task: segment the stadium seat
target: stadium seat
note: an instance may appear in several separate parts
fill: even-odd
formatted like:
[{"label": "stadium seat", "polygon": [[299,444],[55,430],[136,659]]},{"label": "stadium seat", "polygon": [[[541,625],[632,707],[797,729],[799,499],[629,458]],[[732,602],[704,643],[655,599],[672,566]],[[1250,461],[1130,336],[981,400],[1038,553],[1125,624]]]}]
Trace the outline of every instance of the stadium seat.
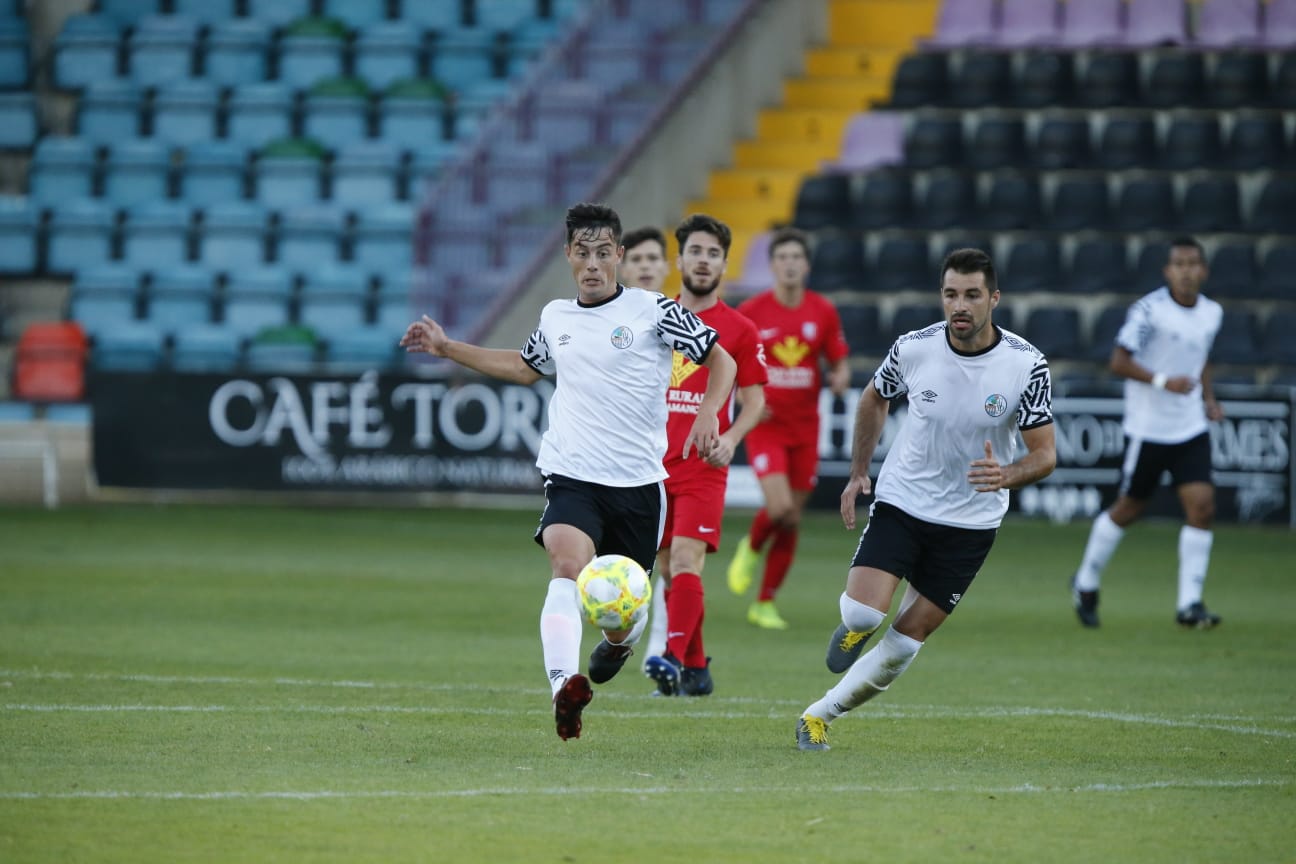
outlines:
[{"label": "stadium seat", "polygon": [[192,216],[191,208],[183,202],[160,200],[149,200],[129,207],[122,228],[122,243],[123,259],[130,265],[150,269],[173,266],[185,262],[188,257],[189,235]]},{"label": "stadium seat", "polygon": [[369,137],[368,126],[368,92],[363,82],[353,78],[321,79],[310,87],[303,100],[303,132],[305,136],[319,143],[329,150],[336,150],[362,141]]},{"label": "stadium seat", "polygon": [[22,274],[34,272],[37,268],[37,230],[39,219],[38,209],[24,196],[0,195],[0,274]]},{"label": "stadium seat", "polygon": [[344,297],[357,301],[363,301],[370,292],[372,279],[363,264],[327,262],[304,272],[301,294],[303,300],[312,297]]},{"label": "stadium seat", "polygon": [[929,173],[926,183],[917,194],[918,199],[914,220],[918,227],[937,230],[961,226],[965,224],[974,211],[976,196],[973,175],[953,170],[940,170]]},{"label": "stadium seat", "polygon": [[1258,277],[1258,289],[1260,296],[1267,298],[1287,298],[1296,297],[1296,245],[1279,245],[1270,249],[1264,254]]},{"label": "stadium seat", "polygon": [[223,372],[235,369],[241,360],[241,338],[237,332],[223,325],[208,324],[187,326],[173,333],[173,345],[170,359],[173,370],[181,372]]},{"label": "stadium seat", "polygon": [[[606,143],[600,136],[603,132],[597,114],[588,110],[588,105],[597,104],[602,97],[601,89],[596,85],[578,81],[556,82],[540,90],[529,100],[524,100],[518,113],[518,140],[563,143],[575,140],[592,145]],[[456,129],[457,138],[463,133]]]},{"label": "stadium seat", "polygon": [[1270,104],[1274,107],[1287,109],[1296,108],[1296,51],[1287,51],[1280,54],[1277,66],[1273,73]]},{"label": "stadium seat", "polygon": [[286,267],[273,265],[240,267],[229,271],[224,289],[224,298],[226,302],[237,299],[248,298],[274,301],[286,309],[293,298],[295,289],[295,279],[291,271]]},{"label": "stadium seat", "polygon": [[352,30],[368,28],[383,21],[386,17],[385,4],[372,2],[372,0],[322,0],[322,15],[343,22],[347,28]]},{"label": "stadium seat", "polygon": [[30,42],[30,31],[25,20],[0,17],[0,88],[20,89],[27,85],[29,78],[28,71],[30,60],[28,49]]},{"label": "stadium seat", "polygon": [[271,30],[266,22],[252,18],[222,18],[212,22],[204,42],[203,67],[205,79],[221,87],[236,87],[263,81],[268,74],[268,55],[271,39]]},{"label": "stadium seat", "polygon": [[229,96],[227,119],[227,137],[248,147],[257,148],[263,147],[272,141],[288,137],[292,134],[294,103],[292,89],[281,82],[258,82],[235,87]]},{"label": "stadium seat", "polygon": [[341,206],[357,210],[363,207],[386,204],[397,198],[401,154],[394,145],[384,141],[372,141],[353,144],[339,150],[332,164],[331,177],[331,199]]},{"label": "stadium seat", "polygon": [[905,118],[902,112],[869,111],[856,114],[848,122],[844,131],[840,151],[836,159],[824,163],[824,170],[847,172],[863,172],[887,165],[898,165],[904,161],[903,143]]},{"label": "stadium seat", "polygon": [[1240,213],[1240,193],[1235,175],[1228,173],[1214,173],[1194,179],[1188,183],[1184,192],[1180,224],[1182,229],[1191,233],[1235,232],[1242,230],[1242,221]]},{"label": "stadium seat", "polygon": [[98,7],[101,13],[122,26],[130,26],[146,17],[155,15],[161,12],[161,0],[99,0]]},{"label": "stadium seat", "polygon": [[168,148],[162,143],[152,138],[119,140],[111,145],[106,158],[104,173],[104,196],[117,208],[127,208],[143,202],[167,198],[169,187],[170,155]]},{"label": "stadium seat", "polygon": [[1078,294],[1124,293],[1130,290],[1130,276],[1127,266],[1127,252],[1123,240],[1114,237],[1100,236],[1087,238],[1077,242],[1072,252],[1065,285],[1067,291]]},{"label": "stadium seat", "polygon": [[270,295],[241,295],[226,298],[223,307],[223,325],[241,339],[247,339],[265,328],[281,327],[289,324],[289,304],[281,298]]},{"label": "stadium seat", "polygon": [[1155,120],[1150,113],[1142,112],[1110,114],[1101,132],[1097,160],[1100,167],[1110,170],[1119,170],[1155,166],[1158,158]]},{"label": "stadium seat", "polygon": [[91,197],[96,158],[94,146],[87,139],[75,137],[44,136],[37,142],[32,159],[29,177],[29,193],[34,202],[46,206],[71,199]]},{"label": "stadium seat", "polygon": [[[310,15],[313,0],[245,0],[248,17],[263,22],[271,27],[283,27]],[[406,4],[412,10],[429,4],[419,3]],[[438,6],[443,4],[434,3],[429,5]]]},{"label": "stadium seat", "polygon": [[887,352],[891,340],[883,340],[880,334],[880,314],[877,304],[841,303],[836,306],[851,356],[879,357]]},{"label": "stadium seat", "polygon": [[1216,336],[1211,353],[1211,363],[1230,365],[1256,365],[1264,361],[1259,348],[1258,330],[1253,312],[1248,309],[1225,307],[1220,329]]},{"label": "stadium seat", "polygon": [[802,180],[795,199],[793,221],[797,227],[809,231],[848,224],[850,220],[852,207],[849,176],[840,174],[820,174],[806,177]]},{"label": "stadium seat", "polygon": [[1296,0],[1269,0],[1264,7],[1263,31],[1261,38],[1264,47],[1288,49],[1296,45]]},{"label": "stadium seat", "polygon": [[236,201],[244,196],[245,180],[248,152],[247,148],[238,142],[226,140],[210,140],[196,143],[185,149],[183,165],[180,172],[179,194],[182,199],[193,205],[204,207],[227,201]]},{"label": "stadium seat", "polygon": [[118,53],[119,25],[107,15],[72,15],[66,19],[54,42],[54,78],[58,86],[65,89],[78,89],[90,85],[115,79],[118,74]]},{"label": "stadium seat", "polygon": [[269,217],[265,207],[257,202],[231,200],[212,203],[206,207],[197,230],[198,259],[208,267],[223,268],[235,264],[239,267],[265,260],[266,236],[268,229]]},{"label": "stadium seat", "polygon": [[1259,170],[1292,164],[1282,115],[1278,112],[1241,110],[1235,114],[1228,136],[1225,164],[1237,170]]},{"label": "stadium seat", "polygon": [[438,83],[430,80],[411,80],[394,84],[385,91],[378,107],[380,134],[382,138],[406,151],[417,153],[423,148],[435,145],[445,138],[447,108],[445,101],[447,93]]},{"label": "stadium seat", "polygon": [[1011,89],[1012,103],[1021,108],[1045,108],[1069,105],[1075,101],[1075,83],[1073,54],[1066,52],[1037,49],[1026,53],[1020,58],[1020,67],[1014,75]]},{"label": "stadium seat", "polygon": [[969,227],[994,231],[1031,229],[1039,226],[1041,213],[1039,184],[1034,175],[1011,169],[998,172],[990,177],[987,191],[982,203],[968,221]]},{"label": "stadium seat", "polygon": [[1005,52],[976,51],[963,54],[961,61],[953,66],[948,101],[956,107],[977,108],[1007,104],[1013,84],[1012,63],[1011,55]]},{"label": "stadium seat", "polygon": [[1249,231],[1292,235],[1296,233],[1296,177],[1280,174],[1273,174],[1262,185],[1252,207],[1246,226]]},{"label": "stadium seat", "polygon": [[906,304],[898,307],[892,317],[889,334],[884,331],[883,336],[889,336],[892,342],[900,336],[910,332],[919,331],[944,320],[944,313],[940,306],[932,304]]},{"label": "stadium seat", "polygon": [[1182,45],[1188,41],[1186,22],[1186,9],[1183,0],[1128,0],[1126,13],[1125,44],[1134,47],[1148,47]]},{"label": "stadium seat", "polygon": [[1194,107],[1205,104],[1205,73],[1204,60],[1202,54],[1189,52],[1171,52],[1157,55],[1153,59],[1147,73],[1147,78],[1142,97],[1143,104],[1157,108]]},{"label": "stadium seat", "polygon": [[216,25],[234,18],[236,11],[237,0],[172,0],[172,10],[175,15],[185,17],[205,25]]},{"label": "stadium seat", "polygon": [[1023,48],[1056,43],[1059,38],[1059,20],[1057,4],[1048,2],[1042,3],[1037,0],[1000,0],[999,20],[994,39],[995,43],[1004,47]]},{"label": "stadium seat", "polygon": [[71,273],[83,268],[107,263],[111,254],[115,215],[112,208],[105,202],[93,199],[69,199],[53,205],[48,231],[47,268],[53,273]]},{"label": "stadium seat", "polygon": [[989,114],[982,117],[973,129],[966,159],[968,167],[978,170],[988,170],[1000,168],[1019,167],[1024,163],[1026,154],[1024,121],[1020,115],[1001,115]]},{"label": "stadium seat", "polygon": [[1069,48],[1076,49],[1120,44],[1124,39],[1123,22],[1124,0],[1084,0],[1084,2],[1066,2],[1061,5],[1061,18],[1057,42]]},{"label": "stadium seat", "polygon": [[155,290],[149,296],[146,319],[149,324],[163,335],[169,335],[191,327],[205,325],[212,321],[212,297]]},{"label": "stadium seat", "polygon": [[397,366],[401,361],[403,350],[398,350],[392,331],[376,325],[368,325],[349,331],[332,334],[325,342],[325,360],[331,368],[345,370],[373,369],[384,370]]},{"label": "stadium seat", "polygon": [[1109,216],[1107,175],[1098,173],[1064,175],[1059,179],[1053,191],[1046,222],[1049,228],[1061,231],[1070,231],[1086,229],[1100,230],[1108,224]]},{"label": "stadium seat", "polygon": [[196,22],[186,18],[159,15],[146,17],[136,22],[126,43],[130,78],[140,86],[149,87],[168,85],[191,78],[193,74],[195,53],[198,39]]},{"label": "stadium seat", "polygon": [[1260,347],[1263,361],[1288,366],[1296,366],[1296,340],[1291,337],[1296,331],[1296,310],[1288,309],[1274,309],[1268,316],[1261,332]]},{"label": "stadium seat", "polygon": [[297,139],[286,139],[271,143],[260,153],[253,166],[257,200],[270,207],[276,209],[299,206],[317,201],[321,196],[323,150],[312,141]]},{"label": "stadium seat", "polygon": [[1214,168],[1220,164],[1222,153],[1222,136],[1218,114],[1205,112],[1196,112],[1172,117],[1165,132],[1164,142],[1161,147],[1160,163],[1162,167],[1179,171],[1193,169]]},{"label": "stadium seat", "polygon": [[[737,243],[732,251],[741,254],[741,269],[735,278],[728,279],[726,283],[728,294],[742,297],[762,291],[772,287],[774,280],[768,261],[770,232],[764,231],[751,236],[744,249],[740,249]],[[736,256],[731,254],[731,261]]]},{"label": "stadium seat", "polygon": [[330,294],[304,295],[301,300],[298,319],[300,324],[311,328],[318,337],[327,341],[339,335],[357,330],[365,326],[365,308],[364,301],[353,296]]},{"label": "stadium seat", "polygon": [[1247,241],[1231,241],[1218,246],[1209,257],[1209,279],[1203,289],[1210,295],[1220,298],[1253,298],[1260,295],[1260,288],[1254,246]]},{"label": "stadium seat", "polygon": [[276,261],[282,265],[301,270],[340,260],[340,242],[344,228],[345,217],[341,210],[320,206],[290,208],[281,211],[277,234]]},{"label": "stadium seat", "polygon": [[1256,45],[1260,42],[1261,14],[1262,3],[1258,0],[1198,0],[1193,40],[1196,45],[1209,48],[1225,48]]},{"label": "stadium seat", "polygon": [[79,136],[97,144],[110,144],[125,139],[134,138],[139,134],[141,95],[136,85],[124,79],[103,79],[89,84],[81,94],[77,103],[77,128]]},{"label": "stadium seat", "polygon": [[1030,312],[1022,335],[1049,359],[1078,359],[1082,354],[1079,312],[1073,308],[1037,308]]},{"label": "stadium seat", "polygon": [[1175,197],[1173,182],[1169,177],[1160,175],[1141,175],[1125,181],[1119,191],[1113,217],[1113,224],[1118,230],[1135,231],[1173,230],[1180,222]]},{"label": "stadium seat", "polygon": [[948,55],[940,52],[922,52],[901,57],[893,73],[889,106],[896,109],[906,109],[944,105],[949,97],[950,84],[948,62]]},{"label": "stadium seat", "polygon": [[333,19],[308,17],[297,20],[286,27],[277,44],[279,80],[293,89],[304,90],[321,79],[343,76],[346,29],[342,23]]},{"label": "stadium seat", "polygon": [[140,288],[140,272],[138,268],[118,263],[111,263],[86,267],[76,271],[71,290],[74,295],[95,295],[124,297],[134,300]]},{"label": "stadium seat", "polygon": [[1076,96],[1081,106],[1092,108],[1103,108],[1137,104],[1140,92],[1138,58],[1132,53],[1112,51],[1097,51],[1090,54],[1081,66],[1078,74]]},{"label": "stadium seat", "polygon": [[1210,68],[1206,90],[1207,104],[1220,109],[1232,109],[1242,106],[1267,104],[1270,97],[1268,64],[1266,55],[1257,51],[1231,51],[1218,54]]},{"label": "stadium seat", "polygon": [[866,289],[864,248],[859,235],[833,232],[819,240],[815,245],[810,273],[810,284],[815,291],[825,292],[848,290],[861,291]]},{"label": "stadium seat", "polygon": [[77,322],[91,337],[95,337],[102,332],[131,324],[137,320],[138,306],[138,298],[134,296],[110,295],[105,293],[87,294],[72,293],[69,303],[69,318]]},{"label": "stadium seat", "polygon": [[928,257],[928,246],[925,235],[899,235],[884,238],[880,241],[867,288],[887,294],[907,290],[932,289],[938,286],[937,278],[933,276]]},{"label": "stadium seat", "polygon": [[205,80],[197,79],[177,82],[158,87],[154,95],[152,117],[153,137],[173,147],[186,147],[201,142],[209,141],[216,137],[219,94],[215,85]]},{"label": "stadium seat", "polygon": [[1021,235],[1014,240],[1008,251],[1003,279],[1004,287],[1014,292],[1045,291],[1058,291],[1062,285],[1060,248],[1054,235],[1046,233]]},{"label": "stadium seat", "polygon": [[1030,147],[1030,159],[1036,167],[1045,170],[1062,170],[1088,167],[1092,162],[1089,125],[1086,118],[1072,114],[1042,117],[1036,135]]},{"label": "stadium seat", "polygon": [[422,38],[417,26],[407,20],[379,22],[362,30],[354,42],[354,61],[356,75],[374,89],[383,90],[398,81],[417,78],[421,62]]},{"label": "stadium seat", "polygon": [[944,0],[940,5],[934,34],[929,44],[935,47],[960,48],[994,42],[998,23],[998,5],[996,0]]},{"label": "stadium seat", "polygon": [[432,78],[454,91],[468,89],[476,82],[502,76],[496,76],[496,47],[493,34],[483,30],[466,30],[460,29],[448,33],[437,39],[432,48],[429,64],[429,72]]},{"label": "stadium seat", "polygon": [[38,134],[38,127],[35,95],[30,92],[0,92],[0,150],[28,150],[35,144]]},{"label": "stadium seat", "polygon": [[265,326],[253,335],[247,345],[244,356],[247,367],[253,372],[305,372],[311,370],[315,362],[317,347],[314,333],[309,328],[296,325]]},{"label": "stadium seat", "polygon": [[906,165],[916,169],[959,166],[962,161],[962,125],[959,119],[940,115],[928,115],[918,114],[906,135],[905,142]]},{"label": "stadium seat", "polygon": [[1110,306],[1102,309],[1094,323],[1093,332],[1087,349],[1084,353],[1085,358],[1096,363],[1108,363],[1114,348],[1116,337],[1125,321],[1128,310],[1126,306]]},{"label": "stadium seat", "polygon": [[406,204],[390,203],[385,205],[367,207],[357,213],[353,245],[353,261],[372,270],[386,272],[406,270],[413,265],[413,231],[416,215],[414,208]]},{"label": "stadium seat", "polygon": [[136,372],[154,372],[162,366],[164,354],[164,332],[149,321],[131,321],[100,329],[93,334],[93,349],[89,358],[92,366],[101,370]]},{"label": "stadium seat", "polygon": [[85,364],[89,345],[82,328],[74,322],[64,322],[37,322],[27,325],[20,336],[14,352],[13,395],[16,399],[40,403],[79,401],[85,396]]}]

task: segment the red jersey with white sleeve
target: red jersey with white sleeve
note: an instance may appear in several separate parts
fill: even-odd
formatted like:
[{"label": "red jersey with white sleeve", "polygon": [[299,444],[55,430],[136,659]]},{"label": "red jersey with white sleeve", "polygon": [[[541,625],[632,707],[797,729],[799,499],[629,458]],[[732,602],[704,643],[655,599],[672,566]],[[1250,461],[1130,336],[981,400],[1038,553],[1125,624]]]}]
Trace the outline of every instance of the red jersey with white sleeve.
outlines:
[{"label": "red jersey with white sleeve", "polygon": [[805,290],[800,305],[789,307],[780,302],[772,290],[748,299],[737,310],[751,319],[764,346],[769,378],[765,391],[766,407],[769,417],[760,427],[763,434],[777,430],[788,441],[817,443],[819,422],[818,405],[822,381],[821,360],[831,365],[848,356],[849,350],[837,310],[825,297],[810,290]]},{"label": "red jersey with white sleeve", "polygon": [[[718,342],[736,361],[735,388],[718,414],[720,435],[728,430],[736,417],[736,393],[738,388],[767,383],[766,362],[756,326],[746,317],[724,302],[720,302],[695,315],[718,333]],[[664,464],[672,478],[688,470],[725,470],[712,468],[694,452],[686,460],[682,458],[683,446],[695,419],[709,380],[709,371],[676,352],[673,358],[670,383],[667,393],[668,422],[667,427],[668,446]]]}]

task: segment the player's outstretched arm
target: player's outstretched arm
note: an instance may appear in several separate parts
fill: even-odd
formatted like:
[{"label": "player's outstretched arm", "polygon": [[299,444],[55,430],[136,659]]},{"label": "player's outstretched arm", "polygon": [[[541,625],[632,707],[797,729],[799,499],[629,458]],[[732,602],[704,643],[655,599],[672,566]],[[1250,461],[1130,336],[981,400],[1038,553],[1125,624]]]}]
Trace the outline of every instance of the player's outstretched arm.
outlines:
[{"label": "player's outstretched arm", "polygon": [[873,454],[878,444],[888,415],[889,403],[877,390],[871,379],[862,392],[857,406],[852,445],[852,459],[849,479],[842,493],[840,509],[846,530],[854,530],[856,525],[856,506],[859,497],[867,495],[872,491],[869,470]]},{"label": "player's outstretched arm", "polygon": [[465,367],[492,377],[520,384],[530,384],[543,376],[525,362],[518,351],[509,349],[491,349],[449,339],[440,325],[425,314],[421,319],[410,324],[399,344],[410,353],[427,353],[433,356],[447,358]]},{"label": "player's outstretched arm", "polygon": [[738,398],[741,404],[741,408],[732,425],[718,440],[717,445],[707,458],[707,463],[720,469],[729,465],[737,448],[747,433],[759,423],[764,412],[765,400],[763,383],[738,388]]}]

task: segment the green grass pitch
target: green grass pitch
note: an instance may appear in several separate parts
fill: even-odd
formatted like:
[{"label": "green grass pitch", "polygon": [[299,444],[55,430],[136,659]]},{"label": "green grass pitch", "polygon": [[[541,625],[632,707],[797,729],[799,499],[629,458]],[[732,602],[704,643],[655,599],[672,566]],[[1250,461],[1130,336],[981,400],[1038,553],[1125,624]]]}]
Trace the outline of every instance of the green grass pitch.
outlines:
[{"label": "green grass pitch", "polygon": [[[1067,586],[1089,526],[1010,520],[968,598],[889,692],[834,724],[827,754],[796,751],[793,728],[800,711],[835,681],[822,662],[854,540],[833,513],[810,516],[779,605],[792,630],[766,633],[745,624],[746,603],[724,587],[724,568],[749,514],[730,515],[722,552],[709,562],[707,632],[717,692],[701,699],[655,699],[635,657],[617,679],[596,689],[581,739],[562,743],[554,733],[539,645],[538,618],[548,576],[545,555],[531,540],[540,500],[522,512],[115,505],[91,508],[0,510],[0,862],[24,862],[704,862],[1011,861],[1264,862],[1296,860],[1296,535],[1282,529],[1219,528],[1206,598],[1225,623],[1209,633],[1174,626],[1176,524],[1150,522],[1131,529],[1105,577],[1100,631],[1082,630],[1073,617]],[[587,628],[582,653],[598,638]]]}]

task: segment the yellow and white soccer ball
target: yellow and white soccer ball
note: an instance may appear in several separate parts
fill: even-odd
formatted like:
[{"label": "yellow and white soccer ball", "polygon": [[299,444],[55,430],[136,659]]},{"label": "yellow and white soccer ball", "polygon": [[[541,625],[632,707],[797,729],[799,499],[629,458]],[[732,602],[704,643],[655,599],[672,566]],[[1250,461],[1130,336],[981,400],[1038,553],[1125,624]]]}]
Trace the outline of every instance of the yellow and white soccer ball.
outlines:
[{"label": "yellow and white soccer ball", "polygon": [[587,621],[600,629],[613,631],[630,629],[647,614],[652,593],[651,580],[642,567],[632,559],[619,555],[603,555],[595,558],[583,568],[577,579],[578,593],[583,613]]}]

